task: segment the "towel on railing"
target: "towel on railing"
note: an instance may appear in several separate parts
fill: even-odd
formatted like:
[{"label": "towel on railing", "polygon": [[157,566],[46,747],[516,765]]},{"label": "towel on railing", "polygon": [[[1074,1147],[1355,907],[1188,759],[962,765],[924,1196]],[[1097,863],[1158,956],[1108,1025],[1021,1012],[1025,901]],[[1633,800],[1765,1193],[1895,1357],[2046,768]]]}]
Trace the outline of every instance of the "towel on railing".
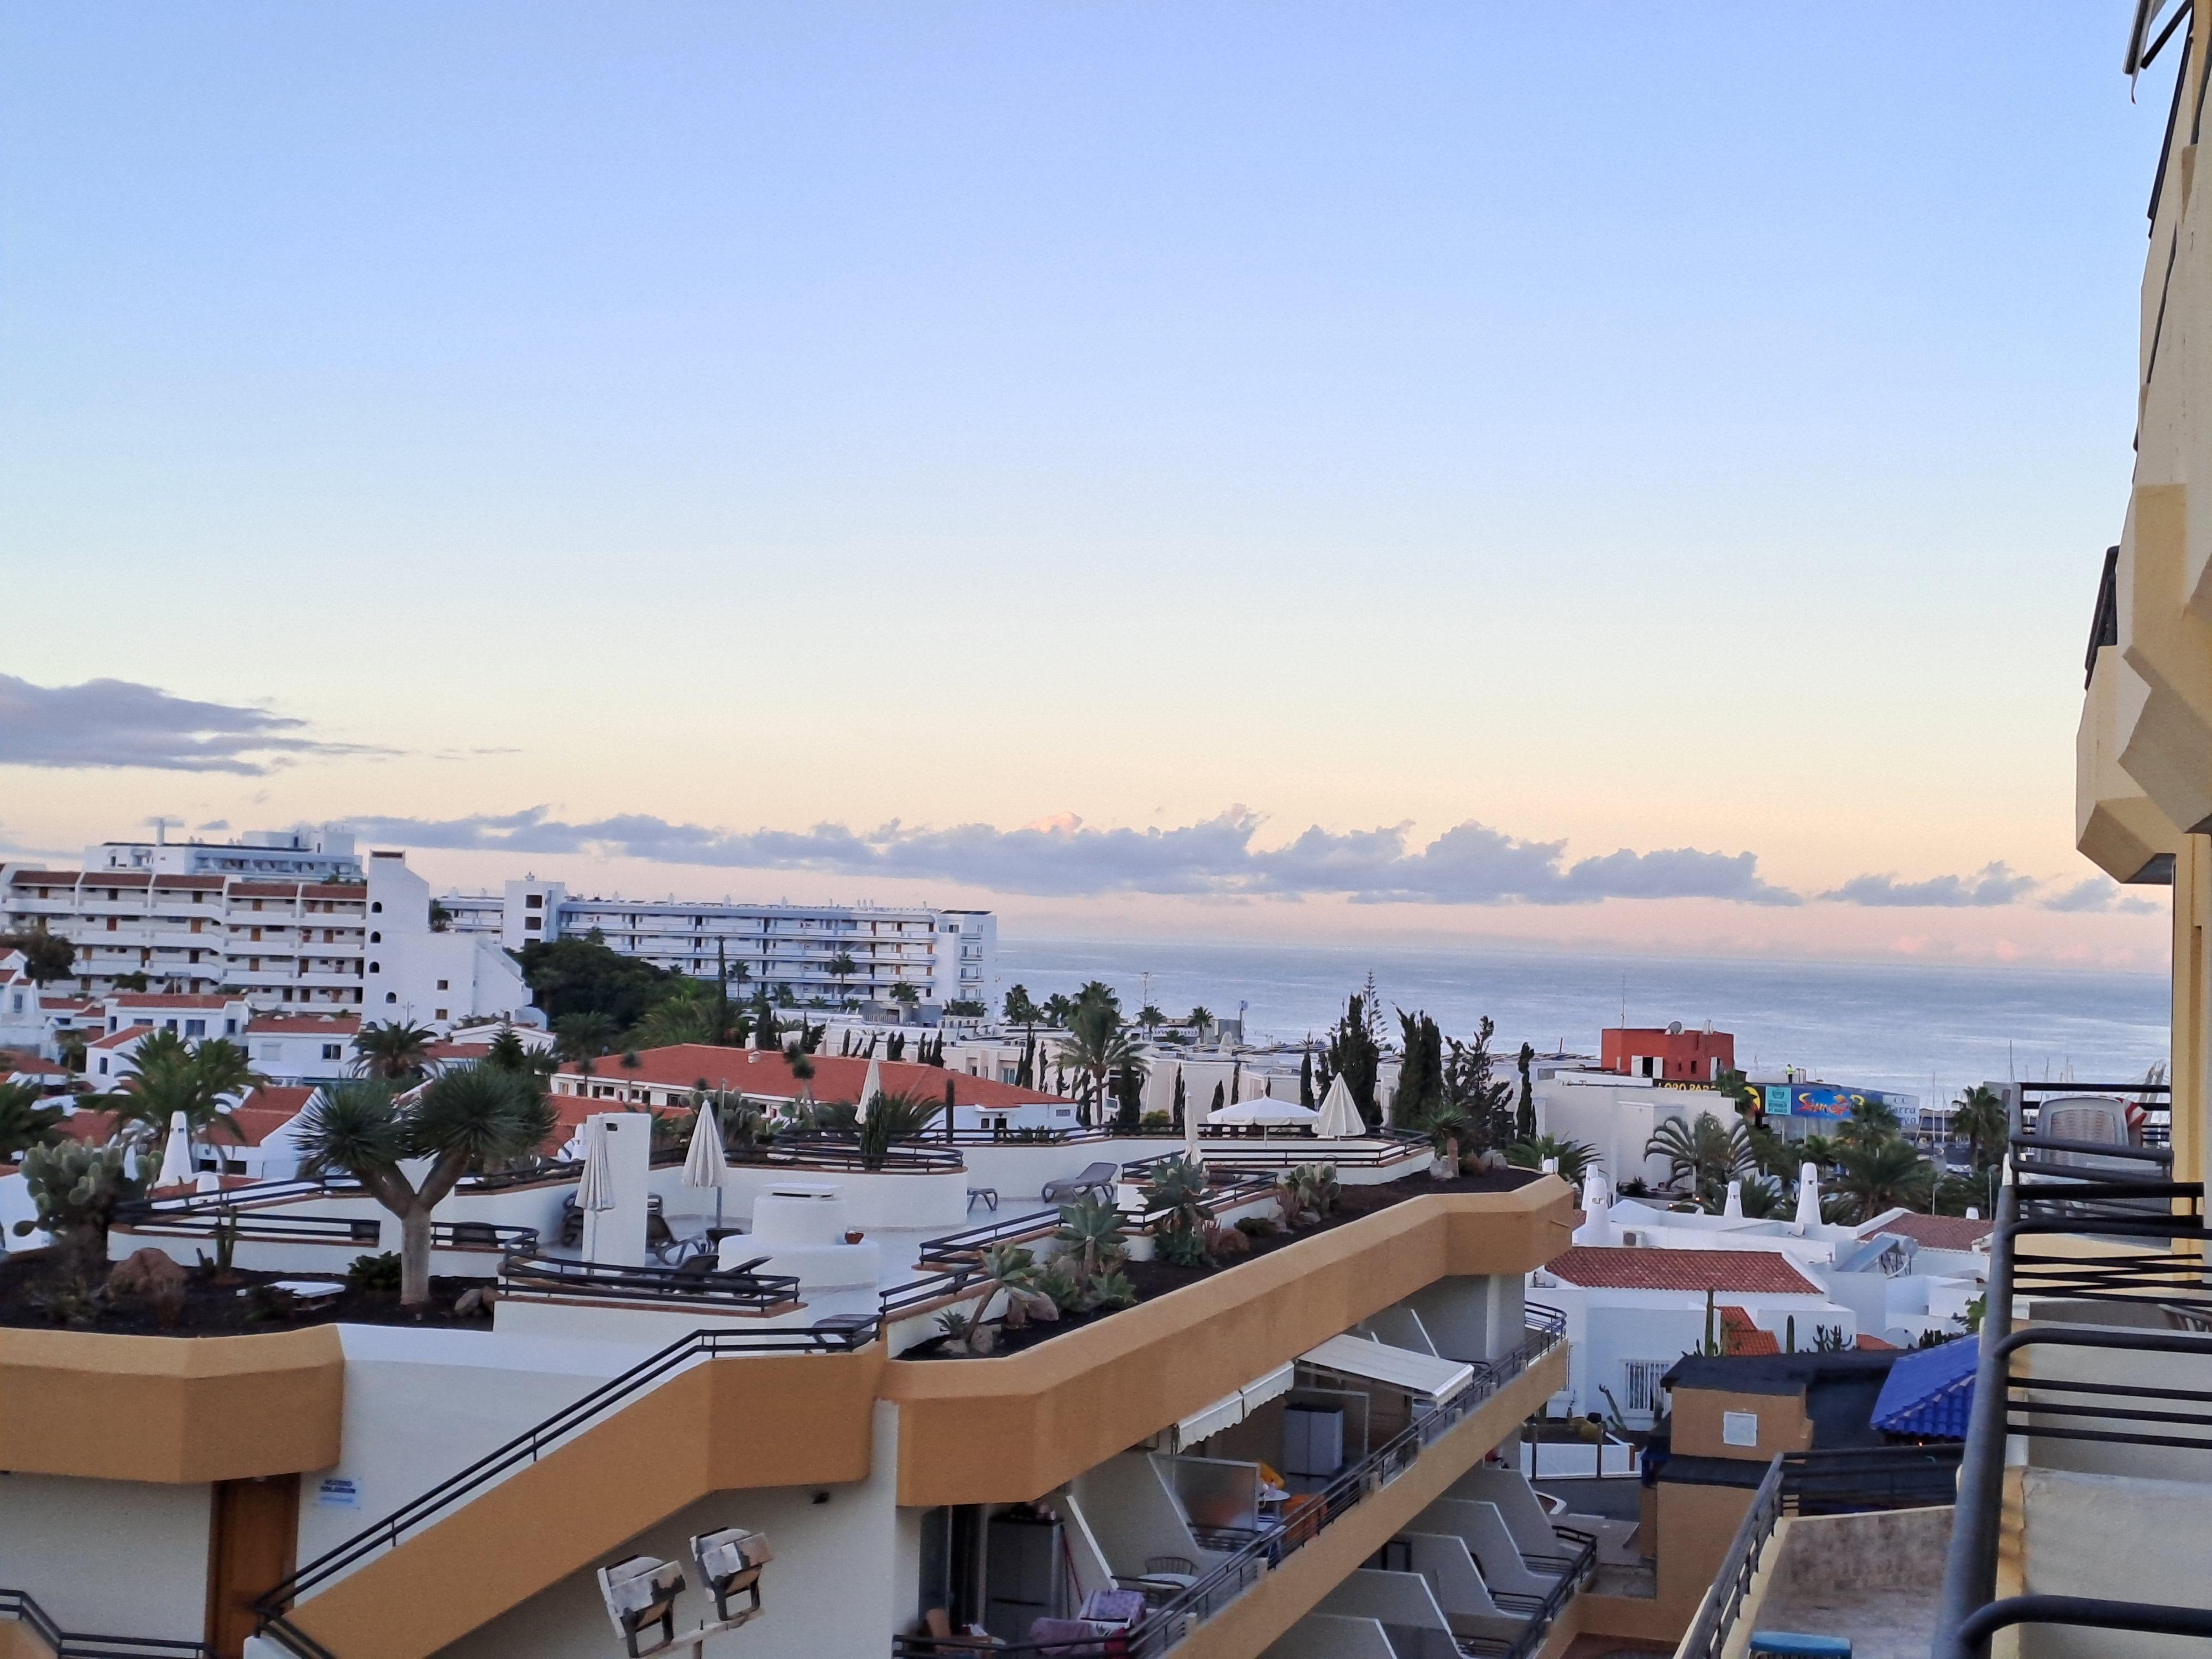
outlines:
[{"label": "towel on railing", "polygon": [[1079,1616],[1081,1620],[1112,1625],[1132,1626],[1143,1617],[1146,1603],[1141,1591],[1132,1589],[1103,1589],[1091,1591],[1084,1601]]}]

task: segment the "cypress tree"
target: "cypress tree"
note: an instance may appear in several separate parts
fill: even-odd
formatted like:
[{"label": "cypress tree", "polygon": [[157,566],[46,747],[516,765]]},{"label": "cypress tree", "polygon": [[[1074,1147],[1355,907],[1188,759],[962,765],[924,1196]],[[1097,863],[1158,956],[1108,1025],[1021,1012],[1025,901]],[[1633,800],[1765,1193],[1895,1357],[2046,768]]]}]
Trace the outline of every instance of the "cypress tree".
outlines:
[{"label": "cypress tree", "polygon": [[1300,1076],[1300,1105],[1312,1109],[1316,1104],[1314,1085],[1313,1056],[1310,1049],[1303,1053]]},{"label": "cypress tree", "polygon": [[1182,1130],[1187,1104],[1184,1079],[1182,1067],[1178,1066],[1175,1072],[1172,1099],[1171,1121],[1173,1127],[1179,1131]]}]

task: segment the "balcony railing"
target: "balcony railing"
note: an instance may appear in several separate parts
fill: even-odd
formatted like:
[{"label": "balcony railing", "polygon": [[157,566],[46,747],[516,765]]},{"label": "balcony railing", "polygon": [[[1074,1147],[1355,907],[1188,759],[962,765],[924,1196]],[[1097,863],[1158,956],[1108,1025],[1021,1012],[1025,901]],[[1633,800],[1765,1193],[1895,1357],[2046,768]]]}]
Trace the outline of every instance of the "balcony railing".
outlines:
[{"label": "balcony railing", "polygon": [[1778,1521],[1785,1515],[1837,1515],[1887,1509],[1944,1505],[1952,1497],[1961,1449],[1949,1445],[1897,1446],[1778,1454],[1771,1462],[1723,1559],[1723,1563],[1677,1652],[1677,1659],[1717,1659],[1728,1643]]},{"label": "balcony railing", "polygon": [[[2129,1177],[2124,1170],[2056,1163],[2052,1151],[2079,1150],[2137,1164],[2154,1177],[2162,1166],[2151,1149],[2070,1146],[2024,1133],[2013,1137],[2012,1182],[2002,1188],[1992,1239],[1979,1363],[1933,1649],[1937,1659],[1984,1659],[1996,1631],[2021,1625],[2052,1625],[2212,1638],[2212,1610],[2124,1597],[2098,1598],[2031,1594],[2000,1599],[1996,1595],[2009,1439],[2060,1442],[2212,1451],[2212,1391],[2170,1387],[2142,1366],[2123,1382],[2013,1374],[2012,1356],[2032,1348],[2199,1357],[2211,1372],[2212,1292],[2204,1280],[2208,1233],[2203,1185]],[[2129,1314],[2163,1314],[2184,1328],[2051,1322],[2011,1328],[2015,1297],[2127,1304]],[[2040,1248],[2045,1241],[2070,1241],[2072,1248]]]},{"label": "balcony railing", "polygon": [[28,1626],[58,1659],[206,1659],[211,1651],[204,1643],[167,1638],[143,1638],[64,1632],[33,1596],[19,1590],[0,1589],[0,1614]]},{"label": "balcony railing", "polygon": [[[1219,1612],[1271,1570],[1416,1464],[1424,1452],[1565,1340],[1565,1318],[1558,1310],[1530,1303],[1524,1341],[1498,1360],[1477,1363],[1471,1385],[1334,1477],[1295,1517],[1247,1535],[1194,1583],[1152,1609],[1127,1632],[1110,1638],[991,1645],[992,1659],[1062,1659],[1097,1648],[1125,1659],[1157,1659]],[[1575,1554],[1563,1559],[1565,1577],[1557,1592],[1533,1612],[1523,1651],[1534,1651],[1534,1643],[1574,1590],[1587,1583],[1595,1567],[1595,1540],[1574,1533]],[[900,1634],[892,1638],[892,1659],[967,1659],[977,1651],[974,1640]]]},{"label": "balcony railing", "polygon": [[737,1333],[715,1328],[692,1332],[593,1390],[300,1568],[255,1603],[261,1633],[304,1659],[335,1659],[325,1648],[289,1624],[285,1616],[300,1599],[337,1578],[365,1559],[404,1541],[520,1468],[556,1449],[582,1431],[696,1364],[724,1358],[763,1354],[836,1353],[854,1352],[875,1339],[872,1321],[860,1327],[833,1329],[784,1329]]},{"label": "balcony railing", "polygon": [[501,1264],[500,1294],[501,1300],[592,1302],[692,1309],[708,1304],[734,1311],[764,1315],[789,1310],[797,1305],[800,1281],[796,1275],[763,1273],[724,1274],[713,1270],[711,1256],[693,1259],[699,1266],[626,1267],[526,1254],[511,1255]]}]

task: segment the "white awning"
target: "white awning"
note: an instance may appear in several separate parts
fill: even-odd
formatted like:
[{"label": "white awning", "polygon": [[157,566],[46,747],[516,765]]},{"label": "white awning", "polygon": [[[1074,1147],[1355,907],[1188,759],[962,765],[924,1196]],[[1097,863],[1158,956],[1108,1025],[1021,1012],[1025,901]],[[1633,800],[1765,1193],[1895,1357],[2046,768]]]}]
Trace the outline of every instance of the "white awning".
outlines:
[{"label": "white awning", "polygon": [[1181,1420],[1174,1427],[1177,1449],[1196,1443],[1241,1421],[1255,1407],[1288,1391],[1294,1382],[1294,1365],[1286,1363]]},{"label": "white awning", "polygon": [[1379,1383],[1441,1402],[1451,1398],[1468,1387],[1473,1380],[1473,1367],[1465,1363],[1440,1358],[1346,1334],[1333,1338],[1300,1357],[1301,1364]]}]

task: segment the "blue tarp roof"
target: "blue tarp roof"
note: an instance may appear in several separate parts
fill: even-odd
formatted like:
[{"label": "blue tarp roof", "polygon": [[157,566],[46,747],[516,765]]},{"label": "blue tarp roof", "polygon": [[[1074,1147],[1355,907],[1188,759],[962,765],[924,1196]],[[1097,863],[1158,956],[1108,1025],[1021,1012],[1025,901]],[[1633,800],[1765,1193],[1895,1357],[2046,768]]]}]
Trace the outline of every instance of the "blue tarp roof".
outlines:
[{"label": "blue tarp roof", "polygon": [[1971,1414],[1979,1352],[1978,1339],[1966,1335],[1935,1347],[1900,1354],[1891,1369],[1872,1411],[1872,1427],[1886,1432],[1929,1438],[1963,1439]]}]

